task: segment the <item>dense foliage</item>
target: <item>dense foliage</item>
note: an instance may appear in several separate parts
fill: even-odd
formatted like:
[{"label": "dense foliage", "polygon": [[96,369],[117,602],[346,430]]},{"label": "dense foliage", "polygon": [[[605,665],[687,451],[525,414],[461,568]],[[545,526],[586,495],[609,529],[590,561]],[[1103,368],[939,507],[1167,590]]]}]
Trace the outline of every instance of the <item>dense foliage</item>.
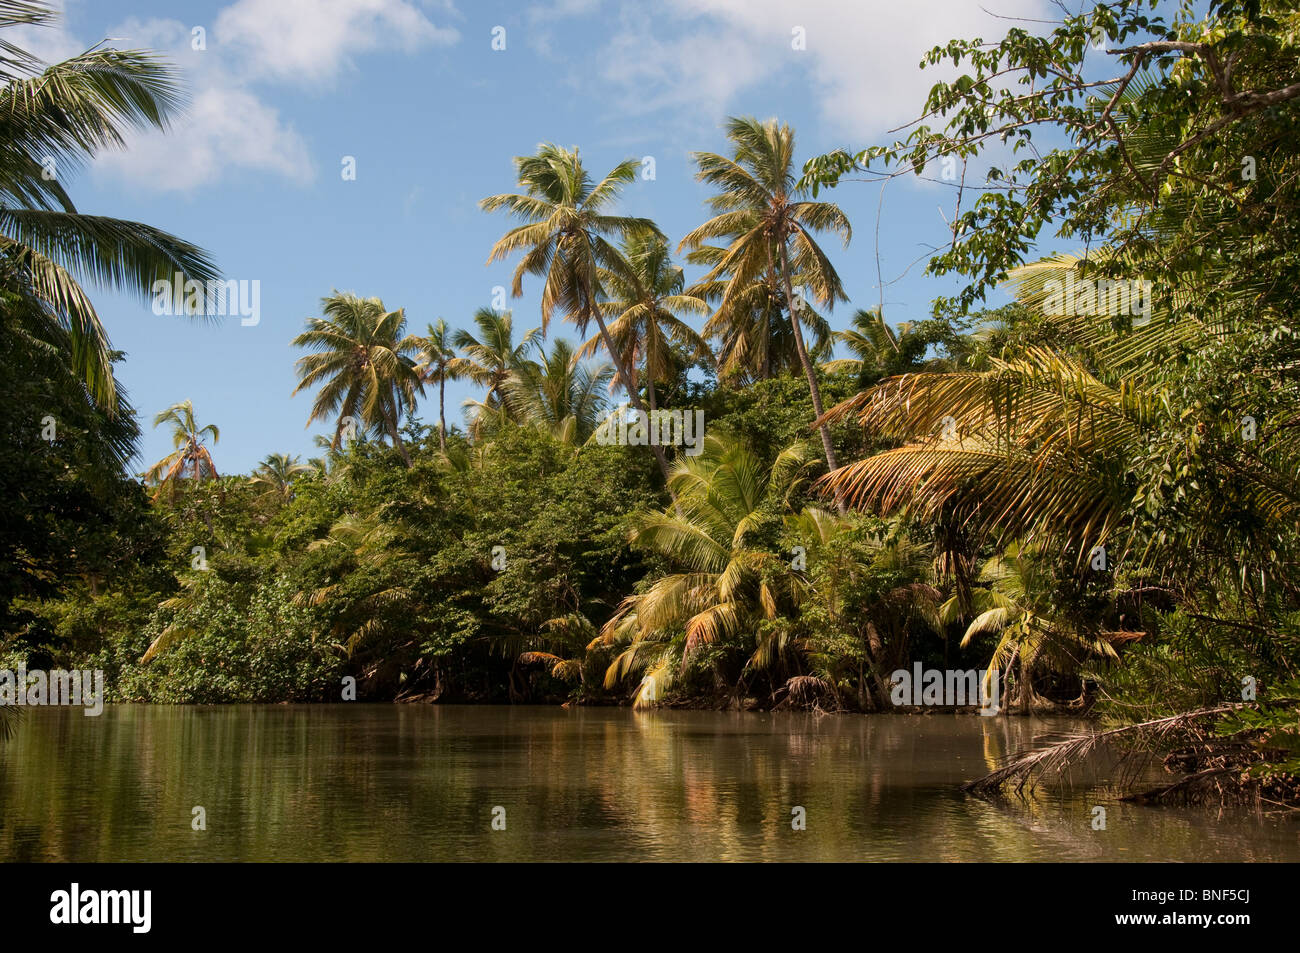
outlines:
[{"label": "dense foliage", "polygon": [[[890,706],[889,674],[898,667],[983,668],[1003,678],[1013,711],[1081,710],[1098,699],[1126,720],[1206,710],[1211,719],[1181,758],[1198,778],[1246,768],[1273,780],[1300,769],[1295,723],[1300,655],[1300,469],[1300,349],[1295,324],[1300,17],[1283,2],[1215,2],[1204,18],[1183,5],[1166,21],[1151,0],[1121,0],[1033,33],[1014,27],[1000,43],[958,39],[925,57],[969,70],[935,87],[904,141],[810,159],[797,181],[793,130],[777,121],[730,120],[726,153],[695,154],[712,215],[677,246],[707,272],[689,287],[654,222],[615,214],[630,162],[593,180],[576,152],[548,144],[516,161],[519,190],[481,203],[518,219],[487,255],[517,259],[513,291],[534,280],[542,287],[541,328],[524,330],[511,312],[480,309],[472,332],[432,323],[421,337],[379,299],[333,293],[298,338],[300,389],[315,390],[310,416],[331,426],[311,462],[273,453],[249,477],[218,474],[215,430],[181,402],[155,420],[173,425],[177,451],[145,474],[153,499],[121,470],[137,435],[94,315],[35,264],[42,249],[86,256],[106,227],[75,218],[85,244],[50,244],[36,228],[45,218],[2,213],[3,291],[4,420],[0,616],[10,660],[105,669],[114,699],[163,701],[284,701],[360,699],[693,703],[875,710]],[[814,197],[852,172],[885,182],[955,158],[987,172],[977,200],[954,217],[951,241],[929,268],[969,279],[929,320],[894,328],[879,311],[858,310],[842,332],[821,315],[845,295],[816,234],[852,235],[843,211]],[[702,441],[611,441],[612,383],[653,430],[663,414],[704,415]],[[463,378],[483,387],[466,431],[445,425],[445,382]],[[168,90],[141,64],[128,119],[152,119]],[[7,156],[7,200],[45,201],[22,157]],[[206,268],[205,258],[166,235],[154,238],[168,267]],[[125,264],[88,275],[120,284],[144,272],[130,248]],[[556,311],[589,340],[543,342]],[[998,282],[1017,300],[996,312],[975,309]],[[422,424],[420,398],[437,392],[437,427]],[[81,109],[121,107],[104,95]]]}]

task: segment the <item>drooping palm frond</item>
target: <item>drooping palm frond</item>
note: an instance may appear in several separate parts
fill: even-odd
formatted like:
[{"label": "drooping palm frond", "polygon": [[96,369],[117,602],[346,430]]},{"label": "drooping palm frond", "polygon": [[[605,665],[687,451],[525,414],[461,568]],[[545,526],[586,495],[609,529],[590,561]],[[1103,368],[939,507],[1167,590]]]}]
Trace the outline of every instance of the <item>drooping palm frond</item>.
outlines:
[{"label": "drooping palm frond", "polygon": [[613,688],[631,675],[649,670],[634,695],[634,705],[643,706],[659,698],[673,684],[672,666],[683,667],[701,647],[720,642],[749,646],[750,653],[763,650],[756,635],[759,620],[776,618],[781,608],[798,606],[807,585],[780,556],[756,546],[753,539],[772,518],[768,505],[783,495],[808,464],[802,447],[785,450],[769,468],[742,442],[710,434],[699,457],[683,457],[674,466],[671,478],[676,504],[666,511],[643,513],[635,519],[631,536],[633,544],[666,557],[675,570],[624,601],[612,619],[602,628],[598,644],[622,647],[606,671],[606,685]]},{"label": "drooping palm frond", "polygon": [[[24,312],[67,331],[74,371],[85,380],[90,398],[109,415],[117,410],[108,339],[82,284],[91,284],[146,300],[162,297],[155,283],[164,282],[168,304],[175,305],[173,289],[193,280],[202,288],[220,275],[210,257],[201,249],[159,229],[140,223],[78,213],[63,185],[80,166],[104,150],[123,146],[129,131],[145,128],[165,129],[183,102],[176,71],[149,52],[94,48],[61,63],[45,65],[12,42],[0,36],[0,249],[5,261],[4,280],[9,288],[43,302],[46,308]],[[8,2],[0,12],[0,28],[24,24],[49,24],[57,15],[47,4]]]}]

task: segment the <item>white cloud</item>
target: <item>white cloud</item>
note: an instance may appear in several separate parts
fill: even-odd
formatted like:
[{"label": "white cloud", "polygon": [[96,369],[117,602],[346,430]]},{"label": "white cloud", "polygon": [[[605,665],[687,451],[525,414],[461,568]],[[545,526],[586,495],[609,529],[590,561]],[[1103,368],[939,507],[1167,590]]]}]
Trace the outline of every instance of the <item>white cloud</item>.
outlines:
[{"label": "white cloud", "polygon": [[237,60],[241,75],[310,84],[333,78],[344,66],[351,66],[353,55],[394,48],[408,54],[430,45],[451,45],[460,38],[455,28],[437,26],[408,0],[239,0],[218,13],[212,32],[217,43]]},{"label": "white cloud", "polygon": [[280,118],[278,111],[230,71],[209,34],[205,51],[192,49],[192,26],[173,19],[130,20],[113,30],[114,46],[153,49],[180,68],[191,98],[188,108],[166,133],[146,132],[133,136],[124,151],[104,154],[95,165],[96,173],[112,175],[139,187],[160,191],[189,191],[219,182],[228,175],[242,171],[272,173],[294,183],[310,182],[314,174],[307,144],[294,128]]},{"label": "white cloud", "polygon": [[[145,132],[130,135],[127,150],[102,154],[93,167],[96,174],[113,176],[140,188],[158,191],[189,191],[214,184],[241,171],[270,173],[293,183],[308,183],[315,177],[308,144],[265,98],[264,87],[277,83],[320,85],[355,67],[355,56],[391,50],[409,54],[427,46],[452,44],[460,37],[455,29],[435,25],[412,0],[238,0],[218,12],[211,24],[182,22],[176,19],[131,19],[110,30],[111,46],[156,50],[181,69],[191,105],[167,133]],[[52,28],[18,28],[8,36],[49,62],[82,52],[101,37],[88,41],[74,35],[61,20]],[[192,49],[192,30],[204,26],[206,50]],[[437,4],[448,17],[457,15],[448,0]]]},{"label": "white cloud", "polygon": [[[604,78],[623,87],[625,105],[631,108],[688,108],[713,120],[725,114],[743,89],[793,71],[810,78],[822,116],[834,130],[855,138],[871,137],[918,116],[930,85],[947,75],[942,68],[917,69],[924,52],[957,37],[1000,37],[1013,23],[990,15],[972,0],[927,0],[923,3],[880,0],[667,0],[666,15],[623,17],[623,26],[600,56]],[[988,0],[988,9],[1004,17],[1043,17],[1047,0]],[[792,50],[793,28],[803,27],[807,49]]]},{"label": "white cloud", "polygon": [[105,154],[95,168],[142,186],[163,191],[187,191],[213,184],[238,169],[274,173],[291,182],[308,183],[315,175],[306,143],[292,127],[282,122],[276,111],[246,89],[213,83],[197,91],[185,118],[166,134],[150,133],[136,137],[125,151]]}]

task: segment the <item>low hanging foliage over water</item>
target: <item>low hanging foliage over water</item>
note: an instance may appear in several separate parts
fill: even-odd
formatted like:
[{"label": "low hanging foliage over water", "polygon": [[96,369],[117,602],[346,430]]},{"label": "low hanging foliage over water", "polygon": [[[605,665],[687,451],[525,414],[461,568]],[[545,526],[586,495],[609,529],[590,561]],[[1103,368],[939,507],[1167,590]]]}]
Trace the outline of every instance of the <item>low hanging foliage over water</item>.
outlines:
[{"label": "low hanging foliage over water", "polygon": [[[1164,17],[1146,0],[1098,4],[1038,35],[1014,27],[998,45],[960,38],[926,56],[926,65],[953,62],[962,75],[936,85],[899,141],[797,161],[795,131],[777,120],[730,119],[713,151],[693,154],[709,203],[700,225],[675,242],[652,221],[618,212],[636,163],[589,170],[577,150],[550,144],[516,160],[516,186],[480,203],[506,230],[483,257],[515,267],[511,292],[543,291],[537,316],[487,306],[460,322],[411,320],[397,302],[333,291],[294,340],[304,417],[323,426],[313,459],[272,451],[251,475],[221,469],[219,409],[179,401],[153,421],[173,430],[175,452],[137,475],[127,470],[140,433],[112,370],[119,361],[78,281],[146,296],[153,273],[210,281],[216,270],[201,250],[142,224],[75,216],[39,174],[42,148],[91,156],[131,126],[166,125],[175,77],[149,54],[96,50],[48,70],[79,78],[26,98],[33,80],[5,73],[6,172],[0,214],[0,449],[0,668],[103,670],[109,701],[266,702],[363,700],[667,705],[881,712],[930,704],[895,674],[960,673],[965,701],[1000,713],[1093,712],[1112,720],[1107,735],[1067,740],[986,780],[984,790],[1023,785],[1102,746],[1165,754],[1184,780],[1151,796],[1193,799],[1230,792],[1291,804],[1300,772],[1300,351],[1295,312],[1300,276],[1300,16],[1281,0],[1214,1],[1205,15]],[[894,326],[877,307],[832,320],[846,293],[825,248],[853,237],[834,191],[959,166],[982,188],[955,188],[951,236],[928,267],[966,280],[927,320]],[[469,380],[480,389],[460,424],[447,422],[446,383]],[[1015,302],[990,309],[985,295],[1001,285]],[[83,69],[111,52],[115,69]],[[673,255],[702,271],[692,284]]]}]

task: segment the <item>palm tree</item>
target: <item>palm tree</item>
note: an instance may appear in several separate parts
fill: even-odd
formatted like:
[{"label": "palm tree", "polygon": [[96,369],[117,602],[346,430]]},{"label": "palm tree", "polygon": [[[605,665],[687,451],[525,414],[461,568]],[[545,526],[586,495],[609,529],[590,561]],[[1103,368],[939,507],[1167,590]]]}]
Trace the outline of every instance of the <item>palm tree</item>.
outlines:
[{"label": "palm tree", "polygon": [[980,372],[916,373],[890,378],[832,409],[827,418],[855,417],[872,432],[906,441],[901,447],[852,463],[822,479],[854,504],[891,511],[908,504],[915,515],[928,519],[953,514],[975,538],[994,531],[1033,542],[1049,538],[1078,554],[1079,563],[1120,528],[1136,488],[1129,453],[1144,445],[1156,398],[1130,386],[1105,384],[1072,357],[1032,348],[1015,360],[990,359],[990,369]]},{"label": "palm tree", "polygon": [[324,382],[316,397],[308,423],[338,415],[332,446],[337,446],[350,418],[354,423],[388,434],[408,468],[412,464],[397,427],[402,412],[413,405],[420,379],[412,356],[419,346],[416,338],[404,335],[406,323],[404,308],[388,312],[379,298],[361,298],[351,293],[336,293],[322,300],[323,317],[307,319],[307,330],[295,338],[292,344],[315,351],[297,360],[299,382],[292,394]]},{"label": "palm tree", "polygon": [[518,344],[514,343],[512,311],[499,312],[484,306],[474,313],[473,320],[478,329],[478,337],[463,329],[456,331],[452,339],[453,346],[465,352],[463,369],[466,377],[478,385],[488,388],[484,401],[470,403],[479,409],[475,426],[484,413],[509,413],[503,402],[503,388],[511,373],[526,362],[533,351],[539,347],[541,329],[529,329]]},{"label": "palm tree", "polygon": [[[619,357],[630,371],[634,388],[639,389],[638,373],[643,374],[649,411],[659,409],[655,381],[676,379],[685,360],[712,360],[710,349],[700,334],[678,316],[678,312],[705,314],[709,307],[699,298],[684,292],[685,283],[682,269],[671,262],[666,239],[652,232],[633,232],[626,236],[621,251],[622,260],[615,269],[602,268],[599,274],[606,299],[599,304],[600,311],[610,320],[608,331],[618,350]],[[589,339],[579,352],[579,357],[592,356],[603,346],[602,338],[598,335]]]},{"label": "palm tree", "polygon": [[414,567],[410,556],[400,546],[398,526],[378,512],[362,516],[348,515],[336,520],[326,536],[309,544],[309,551],[321,551],[336,560],[329,572],[333,581],[319,587],[300,590],[292,599],[297,606],[325,607],[329,615],[334,645],[349,657],[368,640],[395,629],[406,630],[417,611],[413,603],[413,591],[408,585]]},{"label": "palm tree", "polygon": [[[17,310],[23,320],[34,322],[33,338],[50,340],[48,324],[65,332],[74,370],[85,382],[90,398],[109,414],[117,412],[110,346],[103,325],[82,286],[88,283],[148,300],[155,298],[154,283],[163,278],[170,289],[173,277],[205,283],[220,273],[203,250],[150,225],[78,212],[62,184],[68,173],[107,149],[122,148],[129,131],[145,128],[165,129],[183,101],[175,70],[147,51],[117,51],[98,46],[68,60],[48,66],[8,40],[0,39],[0,260],[0,285],[40,306]],[[0,0],[0,31],[14,27],[51,25],[59,14],[45,3],[28,0]]]},{"label": "palm tree", "polygon": [[165,490],[169,492],[169,498],[175,499],[181,481],[187,477],[197,484],[206,479],[218,479],[218,474],[206,443],[209,437],[213,443],[219,442],[219,431],[216,425],[197,426],[191,401],[185,400],[156,415],[153,422],[155,429],[167,422],[171,424],[175,451],[152,465],[143,475],[145,482],[156,487],[153,497],[156,502]]},{"label": "palm tree", "polygon": [[[903,322],[895,329],[886,322],[879,306],[869,310],[860,309],[855,312],[848,330],[834,332],[834,339],[846,347],[855,357],[829,361],[822,365],[827,373],[852,372],[858,379],[859,387],[867,387],[886,377],[915,371],[948,372],[957,369],[959,358],[970,352],[977,341],[974,337],[961,337],[944,321]],[[947,348],[947,353],[930,356],[932,346],[937,344]],[[985,336],[995,328],[991,325],[982,332]]]},{"label": "palm tree", "polygon": [[289,455],[281,453],[270,453],[259,465],[249,479],[250,486],[259,487],[264,491],[263,495],[281,501],[288,501],[292,494],[292,484],[298,477],[316,470],[315,466],[301,463],[296,455]]},{"label": "palm tree", "polygon": [[541,364],[530,360],[516,368],[504,385],[504,402],[519,419],[544,428],[565,443],[578,446],[591,437],[600,422],[605,403],[601,393],[610,384],[614,371],[608,364],[591,365],[578,359],[570,342],[559,338]]},{"label": "palm tree", "polygon": [[447,382],[464,379],[470,375],[471,367],[470,362],[456,355],[456,349],[449,337],[449,330],[444,319],[439,318],[436,322],[427,326],[426,336],[417,339],[419,354],[417,369],[422,383],[434,383],[438,384],[439,410],[439,442],[441,452],[446,453],[445,386]]},{"label": "palm tree", "polygon": [[[1019,702],[1024,715],[1039,707],[1055,707],[1035,693],[1033,672],[1044,656],[1054,657],[1057,669],[1077,668],[1085,657],[1119,658],[1112,644],[1135,634],[1100,629],[1090,633],[1082,632],[1052,606],[1053,583],[1049,562],[1037,548],[1012,544],[1000,555],[989,560],[981,570],[980,580],[986,587],[975,590],[973,602],[977,614],[964,633],[960,646],[965,647],[977,636],[990,633],[998,638],[984,678],[988,679],[1017,661]],[[941,608],[945,616],[955,615],[959,609],[955,596]]]},{"label": "palm tree", "polygon": [[[744,288],[733,290],[726,307],[720,307],[710,316],[703,329],[704,337],[718,341],[717,364],[720,378],[736,383],[764,380],[802,370],[791,323],[785,318],[790,309],[777,272],[772,269],[755,278]],[[826,319],[804,300],[798,310],[802,327],[812,334],[808,347],[810,359],[816,363],[829,356],[832,348],[832,332]],[[711,302],[721,302],[729,289],[729,276],[721,276],[697,282],[688,292]],[[712,269],[726,257],[727,248],[704,244],[692,250],[687,257],[690,262]],[[802,285],[802,279],[796,276],[795,281]]]},{"label": "palm tree", "polygon": [[658,580],[646,591],[627,597],[590,647],[610,645],[623,647],[606,671],[605,687],[612,688],[631,675],[644,672],[633,701],[639,707],[654,703],[698,649],[721,640],[755,653],[750,662],[756,662],[763,647],[758,634],[761,621],[776,619],[780,609],[796,606],[804,594],[804,581],[786,562],[759,542],[773,500],[785,497],[805,464],[802,450],[795,446],[780,453],[770,469],[743,442],[709,435],[702,455],[679,458],[670,477],[677,505],[666,511],[637,516],[630,535],[633,543],[669,559],[674,571]]},{"label": "palm tree", "polygon": [[720,238],[730,241],[724,254],[704,280],[727,279],[720,310],[726,310],[764,274],[777,273],[790,313],[790,324],[798,356],[807,379],[828,466],[833,472],[838,466],[828,425],[822,420],[824,412],[819,384],[802,335],[793,280],[797,274],[817,301],[827,308],[845,297],[838,274],[811,234],[829,229],[841,235],[846,248],[852,231],[846,215],[835,204],[805,200],[805,190],[797,188],[794,167],[794,135],[790,126],[746,117],[729,119],[726,132],[734,147],[732,159],[712,153],[694,153],[699,170],[697,178],[720,190],[708,203],[717,215],[685,236],[679,247],[700,247]]},{"label": "palm tree", "polygon": [[[524,251],[513,277],[512,294],[520,297],[525,273],[544,278],[542,301],[543,334],[557,306],[583,335],[592,319],[597,323],[599,335],[616,369],[620,383],[638,412],[646,412],[631,370],[610,333],[599,306],[602,291],[600,269],[619,270],[621,257],[608,237],[626,238],[630,232],[641,230],[661,234],[649,219],[605,214],[624,186],[635,178],[635,160],[622,161],[594,186],[577,153],[549,143],[541,145],[536,155],[515,158],[518,181],[525,193],[492,195],[479,203],[485,211],[505,210],[526,223],[509,230],[491,249],[488,265],[517,251]],[[651,446],[666,481],[670,475],[662,446]]]}]

